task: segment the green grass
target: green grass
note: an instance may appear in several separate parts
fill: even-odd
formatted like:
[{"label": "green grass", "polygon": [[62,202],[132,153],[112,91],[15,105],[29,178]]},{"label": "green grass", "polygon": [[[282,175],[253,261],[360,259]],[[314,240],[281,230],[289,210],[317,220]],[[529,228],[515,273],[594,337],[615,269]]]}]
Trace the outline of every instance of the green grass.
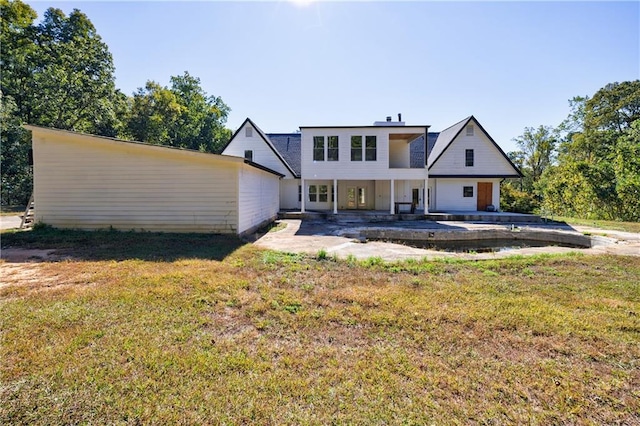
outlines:
[{"label": "green grass", "polygon": [[631,222],[613,221],[601,220],[583,219],[567,217],[555,217],[552,219],[572,225],[577,225],[588,226],[608,230],[613,230],[629,232],[640,233],[640,222]]},{"label": "green grass", "polygon": [[26,206],[0,206],[0,216],[13,216],[25,214],[24,213],[26,209]]},{"label": "green grass", "polygon": [[[637,424],[640,418],[640,257],[567,255],[520,257],[477,262],[460,260],[384,262],[378,258],[328,261],[302,255],[260,250],[224,237],[106,232],[86,233],[45,229],[29,233],[2,233],[3,245],[61,249],[76,260],[35,264],[1,264],[3,280],[0,291],[0,424],[138,423],[143,424],[207,423],[226,424],[523,424]],[[122,253],[116,256],[92,246],[101,245]]]}]

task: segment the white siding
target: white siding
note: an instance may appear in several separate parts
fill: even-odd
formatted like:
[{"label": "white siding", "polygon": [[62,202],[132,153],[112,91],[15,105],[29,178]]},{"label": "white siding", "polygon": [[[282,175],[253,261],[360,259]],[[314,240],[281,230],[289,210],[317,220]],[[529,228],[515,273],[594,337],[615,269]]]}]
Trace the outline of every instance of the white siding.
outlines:
[{"label": "white siding", "polygon": [[[382,179],[427,179],[427,168],[417,169],[391,169],[389,155],[389,134],[393,133],[402,134],[414,134],[418,136],[425,133],[425,128],[409,126],[403,127],[381,127],[323,128],[302,127],[301,170],[303,179],[347,179],[360,180],[365,179],[369,180]],[[377,136],[377,161],[371,161],[355,161],[351,161],[351,136],[363,136],[363,145],[365,141],[365,136]],[[339,136],[339,161],[327,161],[325,153],[325,161],[313,161],[313,136],[325,136],[325,150],[328,136]],[[409,153],[407,144],[406,150],[399,150],[398,155],[402,157],[402,164],[409,166],[408,159],[403,158]]]},{"label": "white siding", "polygon": [[217,156],[116,141],[84,135],[33,128],[35,213],[36,221],[63,228],[94,229],[110,227],[127,230],[237,233],[237,227],[238,160]]},{"label": "white siding", "polygon": [[[466,136],[466,132],[463,130],[444,152],[429,171],[429,175],[459,175],[464,174],[468,175],[472,174],[479,175],[515,175],[513,168],[500,152],[482,131],[475,125],[474,136]],[[465,166],[465,149],[474,149],[474,166],[470,167]]]},{"label": "white siding", "polygon": [[271,173],[260,170],[248,165],[242,165],[239,176],[239,220],[238,233],[243,233],[252,231],[261,226],[275,219],[279,210],[279,178]]},{"label": "white siding", "polygon": [[285,209],[300,209],[301,203],[299,200],[299,186],[301,183],[300,179],[280,179],[280,208]]},{"label": "white siding", "polygon": [[[430,207],[430,210],[445,211],[477,211],[477,200],[478,182],[489,182],[493,183],[492,190],[492,204],[499,209],[500,201],[500,179],[490,179],[482,178],[474,179],[434,178],[429,180],[429,186],[431,190],[431,195],[433,203]],[[473,187],[473,197],[463,197],[463,186],[469,186]]]},{"label": "white siding", "polygon": [[289,170],[271,148],[263,139],[260,135],[258,130],[254,128],[253,129],[251,138],[246,136],[246,127],[253,127],[247,121],[224,150],[222,154],[235,156],[244,158],[245,150],[253,150],[253,161],[270,169],[281,173],[285,175],[285,179],[290,179],[294,178]]}]

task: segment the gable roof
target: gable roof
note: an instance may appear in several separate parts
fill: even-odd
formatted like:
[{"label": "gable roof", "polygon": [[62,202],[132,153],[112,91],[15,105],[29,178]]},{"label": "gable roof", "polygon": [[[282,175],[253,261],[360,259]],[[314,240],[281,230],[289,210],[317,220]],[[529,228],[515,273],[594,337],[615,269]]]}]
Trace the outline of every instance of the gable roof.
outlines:
[{"label": "gable roof", "polygon": [[484,134],[516,172],[521,177],[523,176],[522,172],[513,163],[500,147],[478,121],[473,115],[468,117],[444,130],[440,133],[428,157],[428,167],[430,170],[433,166],[470,122],[473,121],[475,124]]},{"label": "gable roof", "polygon": [[[248,123],[256,130],[258,134],[278,158],[294,177],[300,177],[300,170],[299,166],[297,174],[294,169],[285,159],[281,153],[276,149],[268,136],[248,117],[247,117],[243,123],[242,123],[222,149],[221,152],[225,150],[235,138],[244,126]],[[298,164],[300,161],[298,158]]]}]

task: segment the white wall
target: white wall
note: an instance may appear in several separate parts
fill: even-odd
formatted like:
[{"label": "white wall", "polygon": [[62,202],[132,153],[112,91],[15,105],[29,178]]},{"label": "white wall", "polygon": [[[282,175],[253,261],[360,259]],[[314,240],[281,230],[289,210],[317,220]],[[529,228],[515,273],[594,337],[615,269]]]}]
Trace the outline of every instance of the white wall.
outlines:
[{"label": "white wall", "polygon": [[[466,130],[464,129],[445,151],[429,171],[429,175],[455,175],[466,174],[489,175],[515,175],[513,168],[500,152],[480,129],[479,127],[474,126],[474,136],[466,136]],[[465,166],[465,149],[474,149],[474,167],[469,167]]]},{"label": "white wall", "polygon": [[[487,179],[485,178],[471,179],[437,178],[433,178],[429,180],[429,187],[430,187],[434,204],[429,207],[430,210],[444,211],[448,210],[465,211],[477,211],[477,198],[478,182],[490,182],[493,184],[492,189],[492,203],[498,210],[500,203],[500,179]],[[473,197],[463,197],[463,186],[473,186]]]},{"label": "white wall", "polygon": [[[257,163],[275,171],[279,172],[285,175],[285,179],[293,179],[294,177],[289,170],[266,142],[262,138],[256,128],[253,128],[249,122],[246,122],[242,128],[237,133],[235,137],[224,150],[221,154],[235,156],[244,158],[245,150],[253,150],[253,162]],[[247,138],[245,128],[252,127],[252,136]]]},{"label": "white wall", "polygon": [[270,173],[245,164],[240,167],[239,176],[239,218],[238,233],[242,234],[248,231],[253,231],[262,225],[275,219],[279,210],[280,198],[279,192],[280,186],[278,177]]},{"label": "white wall", "polygon": [[[389,169],[389,133],[421,135],[425,133],[425,128],[412,126],[400,127],[392,127],[381,126],[377,127],[323,128],[302,127],[301,170],[303,179],[347,179],[360,180],[365,179],[369,180],[384,179],[425,179],[427,175],[427,168],[417,169]],[[351,135],[358,135],[363,137],[363,145],[365,141],[365,136],[377,136],[377,161],[359,161],[351,161]],[[339,136],[339,161],[328,161],[325,154],[325,161],[313,161],[313,140],[313,136],[325,136],[325,151],[328,136]]]},{"label": "white wall", "polygon": [[280,208],[285,209],[301,209],[301,203],[299,200],[299,186],[301,183],[301,179],[280,179]]},{"label": "white wall", "polygon": [[35,215],[35,221],[63,228],[94,229],[110,227],[127,230],[173,231],[235,233],[237,229],[237,184],[237,172],[239,161],[219,156],[110,140],[67,132],[48,130],[33,130]]}]

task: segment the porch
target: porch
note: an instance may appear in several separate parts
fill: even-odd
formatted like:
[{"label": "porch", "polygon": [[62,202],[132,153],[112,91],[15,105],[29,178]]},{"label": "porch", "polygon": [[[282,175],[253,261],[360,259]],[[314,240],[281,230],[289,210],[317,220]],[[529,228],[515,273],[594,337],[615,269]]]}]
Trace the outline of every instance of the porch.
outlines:
[{"label": "porch", "polygon": [[296,219],[321,220],[345,223],[353,222],[368,223],[402,221],[449,221],[495,223],[540,223],[544,220],[538,215],[504,212],[468,211],[449,211],[425,213],[423,209],[416,209],[414,213],[404,213],[392,214],[386,210],[356,210],[342,209],[335,213],[331,210],[308,210],[304,212],[297,210],[281,210],[278,215],[278,219]]}]

